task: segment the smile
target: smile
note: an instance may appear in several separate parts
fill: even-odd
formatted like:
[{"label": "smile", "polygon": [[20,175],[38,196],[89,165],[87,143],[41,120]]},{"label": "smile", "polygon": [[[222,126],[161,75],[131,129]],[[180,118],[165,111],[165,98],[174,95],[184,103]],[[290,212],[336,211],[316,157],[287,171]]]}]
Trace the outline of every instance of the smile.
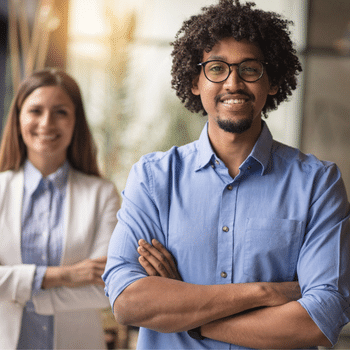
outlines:
[{"label": "smile", "polygon": [[243,99],[229,99],[222,101],[223,104],[227,104],[229,105],[236,104],[242,104],[247,100]]},{"label": "smile", "polygon": [[50,135],[38,134],[36,135],[34,136],[36,136],[40,139],[44,141],[51,141],[55,140],[58,136],[57,134]]}]

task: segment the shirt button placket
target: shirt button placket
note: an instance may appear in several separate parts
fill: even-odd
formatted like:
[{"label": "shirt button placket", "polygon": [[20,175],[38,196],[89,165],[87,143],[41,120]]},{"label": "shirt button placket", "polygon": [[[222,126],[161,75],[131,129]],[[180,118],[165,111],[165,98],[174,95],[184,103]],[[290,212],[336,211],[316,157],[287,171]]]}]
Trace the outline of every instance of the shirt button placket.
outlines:
[{"label": "shirt button placket", "polygon": [[[221,277],[223,278],[227,278],[227,273],[224,271],[223,270],[220,274]],[[229,230],[230,229],[226,226],[223,226],[222,230],[225,232],[228,232]]]},{"label": "shirt button placket", "polygon": [[[218,237],[218,252],[217,279],[217,284],[225,284],[233,282],[232,281],[233,246],[233,230],[234,224],[235,202],[235,197],[236,193],[234,183],[227,182],[222,189],[222,198],[220,215],[219,222],[220,223]],[[233,181],[227,178],[224,180]]]}]

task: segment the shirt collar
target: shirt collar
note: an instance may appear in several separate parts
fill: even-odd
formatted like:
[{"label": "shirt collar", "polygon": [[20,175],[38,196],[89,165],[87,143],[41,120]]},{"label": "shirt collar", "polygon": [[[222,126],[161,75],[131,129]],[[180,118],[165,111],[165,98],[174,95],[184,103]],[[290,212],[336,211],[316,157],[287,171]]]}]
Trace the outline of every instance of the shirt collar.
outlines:
[{"label": "shirt collar", "polygon": [[208,131],[208,122],[207,122],[204,127],[198,141],[198,149],[199,151],[197,160],[197,164],[195,170],[198,170],[205,167],[209,164],[211,163],[212,159],[216,157],[209,140]]},{"label": "shirt collar", "polygon": [[[261,174],[263,175],[267,168],[273,141],[271,133],[265,121],[262,121],[262,129],[261,133],[250,154],[244,163],[248,161],[253,158],[254,159],[261,164],[262,170]],[[212,161],[216,156],[214,151],[211,146],[208,135],[208,121],[204,127],[198,141],[199,157],[198,155],[196,170],[198,170],[205,167],[212,162]]]},{"label": "shirt collar", "polygon": [[262,130],[260,135],[251,152],[246,161],[248,161],[252,158],[254,159],[261,164],[262,170],[261,174],[262,176],[265,172],[267,168],[270,157],[273,141],[272,135],[265,121],[262,121]]},{"label": "shirt collar", "polygon": [[[32,195],[38,187],[43,177],[40,171],[27,159],[24,164],[24,185],[26,192],[30,195]],[[69,164],[67,160],[56,172],[51,174],[46,177],[47,181],[48,179],[59,192],[64,190],[68,180]]]}]

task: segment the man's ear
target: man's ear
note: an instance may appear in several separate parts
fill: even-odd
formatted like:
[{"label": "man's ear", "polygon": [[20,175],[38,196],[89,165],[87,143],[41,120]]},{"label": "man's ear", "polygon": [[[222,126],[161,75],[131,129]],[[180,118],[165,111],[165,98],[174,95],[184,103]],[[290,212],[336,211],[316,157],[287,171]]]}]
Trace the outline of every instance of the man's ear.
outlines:
[{"label": "man's ear", "polygon": [[198,86],[199,76],[200,75],[196,76],[192,82],[192,86],[191,90],[193,94],[199,96],[197,95],[201,95],[200,94]]},{"label": "man's ear", "polygon": [[277,85],[270,85],[270,89],[268,93],[269,95],[273,95],[277,94],[278,90],[279,90],[279,86]]}]

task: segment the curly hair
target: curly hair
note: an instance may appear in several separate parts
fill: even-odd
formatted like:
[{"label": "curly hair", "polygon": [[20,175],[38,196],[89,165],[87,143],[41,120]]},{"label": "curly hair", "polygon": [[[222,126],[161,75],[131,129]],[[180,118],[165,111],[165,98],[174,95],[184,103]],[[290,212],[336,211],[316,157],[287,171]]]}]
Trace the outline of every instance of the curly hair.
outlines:
[{"label": "curly hair", "polygon": [[172,79],[171,84],[177,95],[188,110],[197,113],[207,114],[202,105],[200,96],[195,96],[191,90],[193,80],[201,73],[201,67],[197,65],[202,61],[204,51],[210,52],[216,43],[227,37],[232,37],[238,41],[245,39],[252,43],[257,44],[261,50],[267,63],[266,69],[269,80],[272,86],[278,86],[278,91],[276,95],[268,95],[266,103],[262,111],[264,116],[267,117],[267,112],[277,109],[277,106],[291,95],[297,84],[297,76],[302,69],[291,39],[288,27],[292,22],[281,18],[280,14],[254,9],[255,3],[247,3],[242,5],[239,0],[220,0],[218,4],[202,8],[202,13],[185,21],[176,35],[175,40],[171,45],[173,46]]}]

